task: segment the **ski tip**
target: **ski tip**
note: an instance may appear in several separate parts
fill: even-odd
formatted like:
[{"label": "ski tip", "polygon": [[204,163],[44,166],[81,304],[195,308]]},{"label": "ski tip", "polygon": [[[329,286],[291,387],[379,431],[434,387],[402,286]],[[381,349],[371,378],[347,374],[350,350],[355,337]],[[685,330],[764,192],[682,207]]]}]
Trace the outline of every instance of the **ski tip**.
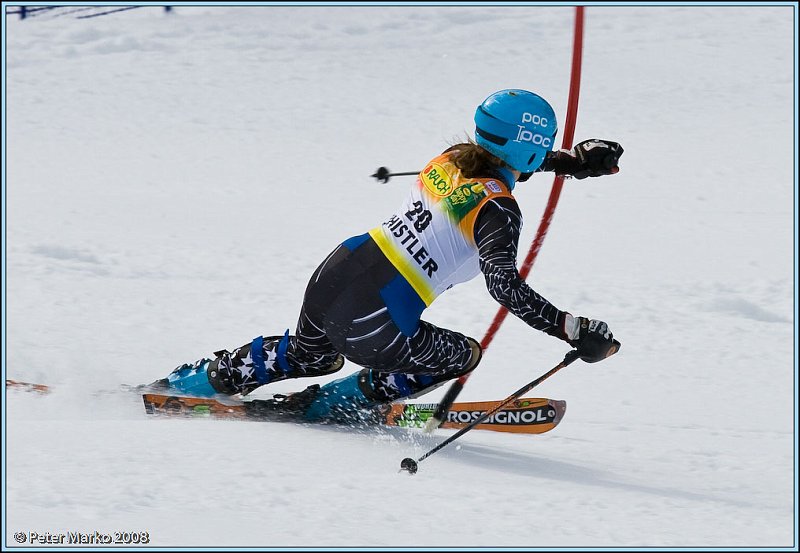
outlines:
[{"label": "ski tip", "polygon": [[553,421],[554,427],[558,425],[563,418],[565,414],[566,410],[566,401],[562,400],[552,400],[552,399],[548,401],[555,411],[555,415]]}]

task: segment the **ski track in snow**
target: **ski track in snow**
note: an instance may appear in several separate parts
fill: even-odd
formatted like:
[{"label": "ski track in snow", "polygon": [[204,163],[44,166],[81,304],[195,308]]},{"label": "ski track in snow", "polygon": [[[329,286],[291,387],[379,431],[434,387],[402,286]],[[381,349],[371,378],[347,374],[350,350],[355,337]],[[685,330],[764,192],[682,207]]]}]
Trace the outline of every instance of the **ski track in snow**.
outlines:
[{"label": "ski track in snow", "polygon": [[[421,455],[445,438],[398,431],[353,433],[330,427],[195,420],[149,419],[136,396],[98,392],[163,377],[172,367],[294,326],[308,275],[340,240],[379,224],[405,196],[408,178],[377,185],[369,176],[381,164],[397,171],[415,170],[451,143],[471,133],[474,105],[500,87],[529,87],[551,100],[563,123],[568,90],[573,7],[210,7],[144,8],[83,21],[68,17],[6,18],[6,377],[54,385],[52,395],[6,391],[5,547],[14,547],[14,532],[148,531],[155,546],[466,547],[790,547],[796,539],[793,223],[796,193],[793,169],[793,13],[791,7],[587,7],[584,64],[576,140],[608,137],[624,144],[621,173],[609,178],[568,182],[529,283],[563,310],[605,320],[623,344],[620,354],[598,365],[574,364],[528,394],[568,400],[567,416],[556,430],[534,438],[474,431],[422,462],[414,478],[397,472],[401,458]],[[566,346],[509,317],[460,397],[464,400],[501,399],[558,363]],[[481,338],[497,308],[478,279],[443,294],[424,316],[431,321]],[[536,231],[553,178],[539,174],[515,190],[527,220],[519,247],[523,256]],[[284,392],[328,379],[277,383],[255,396]],[[440,399],[443,387],[423,399]]]}]

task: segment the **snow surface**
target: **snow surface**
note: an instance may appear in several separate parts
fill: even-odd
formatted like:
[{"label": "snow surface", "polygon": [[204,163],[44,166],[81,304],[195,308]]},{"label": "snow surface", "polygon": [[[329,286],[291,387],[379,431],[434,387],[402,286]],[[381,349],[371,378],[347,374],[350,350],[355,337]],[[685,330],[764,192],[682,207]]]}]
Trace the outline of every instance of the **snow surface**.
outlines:
[{"label": "snow surface", "polygon": [[[588,7],[576,141],[596,137],[618,140],[626,147],[618,176],[567,182],[553,223],[528,282],[561,309],[607,321],[623,345],[620,354],[600,364],[575,363],[528,394],[568,400],[567,416],[552,433],[532,437],[473,431],[423,462],[414,478],[397,472],[402,457],[419,457],[450,434],[356,433],[316,426],[147,418],[137,396],[99,392],[164,377],[174,366],[294,327],[307,277],[338,241],[376,226],[398,205],[411,182],[405,176],[380,185],[368,176],[380,165],[409,172],[472,132],[473,109],[486,95],[505,87],[530,88],[550,99],[559,115],[566,113],[574,8],[567,6],[178,7],[170,15],[155,6],[87,20],[66,17],[6,18],[5,377],[53,385],[49,397],[8,390],[5,396],[4,547],[15,547],[14,533],[147,531],[156,546],[361,547],[797,547],[795,261],[795,7],[781,6]],[[567,350],[565,344],[509,318],[460,399],[501,399],[557,364]],[[445,293],[425,314],[427,320],[481,338],[497,308],[478,279]],[[515,192],[527,218],[520,248],[524,254],[536,231],[553,176],[538,175]],[[257,396],[293,390],[331,378],[279,383]]]}]

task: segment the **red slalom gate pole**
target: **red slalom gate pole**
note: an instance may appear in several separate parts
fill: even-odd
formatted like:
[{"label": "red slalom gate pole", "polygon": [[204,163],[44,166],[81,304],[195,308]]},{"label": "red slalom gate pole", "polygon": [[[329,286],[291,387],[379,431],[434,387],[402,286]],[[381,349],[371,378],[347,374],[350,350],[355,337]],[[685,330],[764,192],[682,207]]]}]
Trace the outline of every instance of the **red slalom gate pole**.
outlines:
[{"label": "red slalom gate pole", "polygon": [[[561,149],[571,149],[575,130],[580,87],[584,21],[584,6],[577,6],[575,12],[573,51],[568,103],[563,140]],[[519,271],[522,280],[526,279],[540,250],[552,220],[563,186],[563,176],[556,175],[547,204],[535,237]],[[447,413],[472,373],[468,373],[458,378],[450,387],[440,402],[433,416],[428,420],[425,429],[429,432],[440,426]],[[508,310],[501,305],[481,342],[481,347],[485,352],[508,314]]]}]

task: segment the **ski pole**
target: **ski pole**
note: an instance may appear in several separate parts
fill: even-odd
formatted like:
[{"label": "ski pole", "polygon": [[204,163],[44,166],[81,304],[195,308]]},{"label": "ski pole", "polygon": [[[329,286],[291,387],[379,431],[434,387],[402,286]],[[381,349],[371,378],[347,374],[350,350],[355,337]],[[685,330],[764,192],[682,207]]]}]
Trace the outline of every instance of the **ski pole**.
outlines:
[{"label": "ski pole", "polygon": [[416,460],[409,458],[404,458],[401,462],[401,466],[400,471],[406,471],[410,474],[415,474],[418,469],[418,463],[440,450],[500,410],[514,400],[526,393],[557,372],[570,364],[579,358],[578,350],[572,350],[565,355],[563,361],[535,380],[527,384],[515,392],[490,411],[485,412],[482,416],[457,432],[423,455]]},{"label": "ski pole", "polygon": [[385,167],[379,167],[373,175],[370,175],[383,183],[387,183],[389,179],[394,176],[405,176],[416,175],[420,173],[420,171],[409,172],[391,173],[389,169]]}]

